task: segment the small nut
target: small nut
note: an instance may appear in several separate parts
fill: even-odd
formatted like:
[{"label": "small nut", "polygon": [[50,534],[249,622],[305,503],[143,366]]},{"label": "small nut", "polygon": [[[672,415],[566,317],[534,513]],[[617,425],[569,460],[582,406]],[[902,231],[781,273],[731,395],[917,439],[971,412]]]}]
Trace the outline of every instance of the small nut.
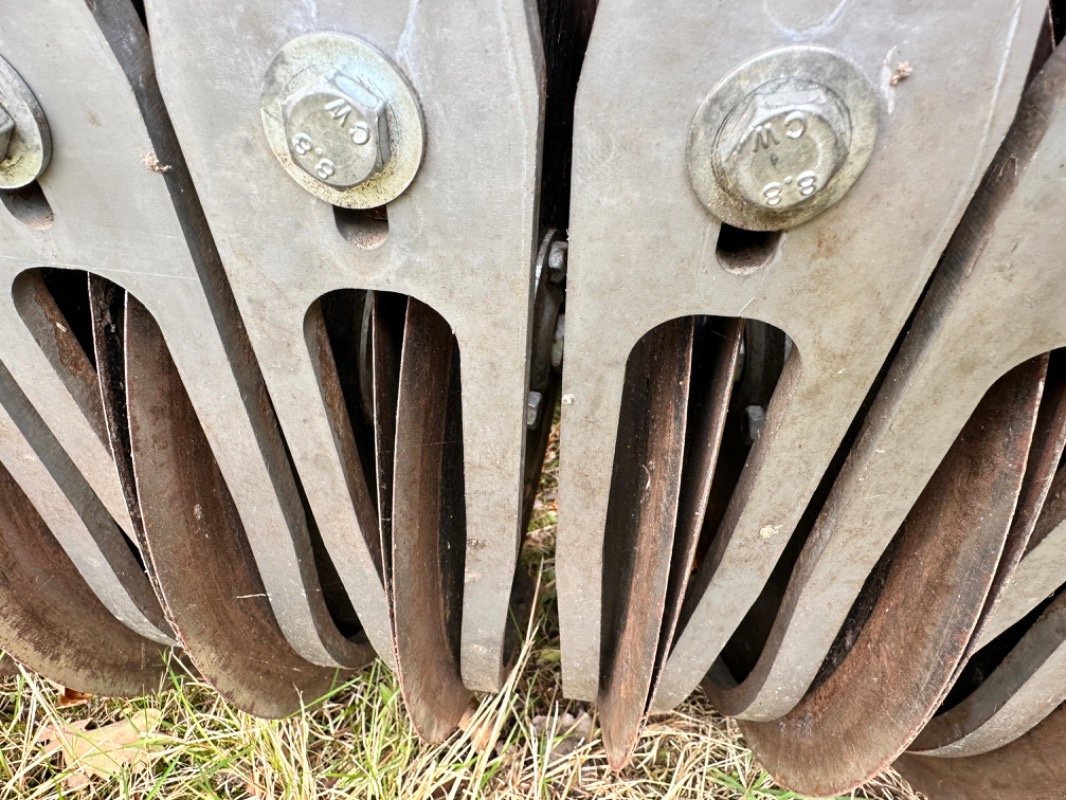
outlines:
[{"label": "small nut", "polygon": [[347,189],[363,183],[381,170],[389,157],[389,134],[386,104],[372,89],[342,73],[314,82],[287,98],[284,103],[284,119],[288,148],[294,163],[317,180],[337,189]]},{"label": "small nut", "polygon": [[539,422],[543,400],[543,393],[536,391],[530,391],[527,398],[526,415],[526,424],[528,429],[532,429],[536,428]]},{"label": "small nut", "polygon": [[549,276],[553,283],[560,283],[565,276],[567,264],[568,246],[568,242],[559,239],[551,244],[548,255],[548,262]]},{"label": "small nut", "polygon": [[851,135],[850,120],[843,102],[827,87],[811,81],[780,79],[759,86],[744,98],[725,119],[717,135],[713,152],[713,170],[722,187],[739,200],[773,211],[783,211],[806,202],[827,185],[848,158]]},{"label": "small nut", "polygon": [[14,136],[15,124],[14,120],[3,106],[0,104],[0,161],[4,161],[8,156],[10,149],[11,142]]}]

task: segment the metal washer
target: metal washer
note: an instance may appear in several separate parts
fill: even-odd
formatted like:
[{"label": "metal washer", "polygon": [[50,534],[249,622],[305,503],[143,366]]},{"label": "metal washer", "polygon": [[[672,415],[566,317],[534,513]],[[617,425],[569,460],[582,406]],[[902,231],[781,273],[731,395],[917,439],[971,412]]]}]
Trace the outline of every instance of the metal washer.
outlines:
[{"label": "metal washer", "polygon": [[0,190],[18,189],[34,182],[49,165],[52,152],[52,140],[49,126],[43,110],[30,89],[11,65],[0,57],[0,103],[14,122],[14,128],[7,156],[0,161]]},{"label": "metal washer", "polygon": [[[701,203],[717,218],[735,227],[756,231],[783,230],[797,226],[815,217],[840,200],[854,184],[869,162],[876,139],[879,111],[876,94],[858,66],[839,53],[820,47],[798,46],[771,51],[744,63],[718,83],[703,100],[692,121],[686,152],[688,172],[692,186]],[[713,164],[717,136],[732,111],[758,88],[773,81],[787,78],[805,80],[824,85],[842,100],[848,112],[851,131],[849,151],[844,162],[822,189],[805,202],[778,212],[740,200],[718,181]]]},{"label": "metal washer", "polygon": [[[413,87],[390,59],[374,46],[359,37],[331,32],[314,32],[295,38],[284,45],[268,68],[261,100],[261,119],[271,150],[290,176],[310,193],[333,205],[351,209],[366,209],[382,206],[399,196],[411,183],[421,164],[425,142],[423,117]],[[341,73],[366,82],[385,100],[390,134],[390,155],[380,171],[359,185],[344,190],[331,187],[316,179],[294,163],[288,146],[283,109],[286,98],[321,79]]]}]

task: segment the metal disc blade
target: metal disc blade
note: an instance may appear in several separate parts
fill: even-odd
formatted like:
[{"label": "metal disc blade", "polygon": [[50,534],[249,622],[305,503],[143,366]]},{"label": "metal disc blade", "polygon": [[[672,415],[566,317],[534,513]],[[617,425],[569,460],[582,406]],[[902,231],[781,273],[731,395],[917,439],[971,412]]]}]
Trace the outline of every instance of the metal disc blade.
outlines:
[{"label": "metal disc blade", "polygon": [[333,438],[342,467],[349,495],[362,536],[380,575],[382,562],[378,518],[360,455],[333,351],[329,339],[320,302],[312,306],[308,313],[304,327],[315,372],[318,379]]},{"label": "metal disc blade", "polygon": [[[85,581],[107,609],[120,621],[142,636],[165,646],[173,645],[174,641],[134,545],[112,517],[90,485],[4,366],[0,366],[0,460],[33,505]],[[122,515],[128,519],[127,511],[122,507]],[[108,457],[107,468],[114,470]]]},{"label": "metal disc blade", "polygon": [[[445,472],[459,469],[459,465],[445,463],[450,397],[454,384],[452,370],[457,368],[454,339],[448,325],[437,313],[415,299],[408,300],[397,396],[392,525],[392,599],[397,668],[403,697],[416,730],[428,741],[442,741],[455,727],[472,697],[462,683],[458,660],[458,611],[461,607],[462,560],[451,557],[465,548],[463,531],[452,529],[453,506],[463,504],[463,496],[447,496]],[[458,575],[447,571],[458,567]]]},{"label": "metal disc blade", "polygon": [[[1022,490],[1003,557],[971,648],[974,652],[1029,610],[1011,588],[1012,578],[1025,553],[1034,547],[1054,528],[1054,508],[1043,514],[1066,444],[1066,350],[1051,354],[1044,392]],[[1007,606],[1000,612],[1000,601],[1006,593],[1008,597]],[[1059,492],[1066,488],[1065,476],[1059,479]],[[1066,569],[1059,580],[1066,581]]]},{"label": "metal disc blade", "polygon": [[1003,747],[981,755],[961,758],[933,758],[907,754],[896,760],[895,767],[911,785],[931,800],[1054,800],[1062,797],[1062,788],[1066,783],[1066,750],[1062,747],[1066,734],[1066,707],[1060,707],[1027,734]]},{"label": "metal disc blade", "polygon": [[836,667],[785,717],[769,723],[741,722],[741,730],[776,780],[800,792],[821,796],[844,792],[873,776],[899,755],[935,711],[949,687],[983,607],[1011,521],[1026,464],[1040,398],[1044,361],[1038,358],[1013,370],[987,393],[908,516],[888,557],[886,575],[862,629],[842,637],[844,653],[829,655]]},{"label": "metal disc blade", "polygon": [[[694,564],[700,535],[703,530],[731,400],[734,379],[746,326],[739,318],[728,323],[723,340],[717,327],[705,331],[707,338],[716,343],[709,383],[704,387],[693,386],[690,393],[689,440],[693,444],[686,456],[678,517],[678,530],[655,671],[648,704],[649,708],[653,705],[659,675],[671,648]],[[698,389],[703,389],[703,397],[696,398]],[[696,348],[701,346],[697,335]],[[694,360],[699,358],[694,351]]]},{"label": "metal disc blade", "polygon": [[88,277],[89,306],[93,330],[93,343],[103,416],[112,455],[126,501],[138,547],[141,552],[149,578],[162,604],[147,552],[134,477],[126,401],[125,372],[125,317],[126,293],[121,287],[90,273]]},{"label": "metal disc blade", "polygon": [[[226,698],[243,709],[260,716],[276,717],[292,713],[327,692],[345,673],[312,664],[296,654],[279,629],[236,510],[158,327],[140,304],[130,296],[126,309],[126,367],[127,401],[135,476],[148,551],[173,623],[187,652],[204,677]],[[369,646],[362,646],[366,663],[374,656]]]},{"label": "metal disc blade", "polygon": [[393,471],[395,460],[397,405],[399,386],[400,360],[407,300],[375,292],[370,295],[370,350],[373,422],[374,426],[379,530],[383,560],[383,572],[387,595],[391,598],[392,590],[392,505]]},{"label": "metal disc blade", "polygon": [[617,771],[626,763],[636,742],[647,706],[660,640],[677,525],[692,361],[694,320],[690,317],[665,323],[646,334],[634,348],[628,360],[607,524],[604,581],[614,596],[605,606],[605,641],[611,643],[598,700],[603,739],[611,767]]},{"label": "metal disc blade", "polygon": [[1045,599],[1061,585],[1066,575],[1066,469],[1060,468],[1053,478],[1048,494],[1030,540],[1038,542],[1020,560],[1002,591],[997,604],[985,622],[974,642],[974,649],[981,648],[1023,617]]},{"label": "metal disc blade", "polygon": [[976,755],[1002,747],[1021,736],[1038,724],[1066,699],[1066,594],[1059,594],[999,665],[972,693],[950,709],[933,718],[909,748],[910,752],[924,756],[953,757]]},{"label": "metal disc blade", "polygon": [[141,637],[113,617],[93,593],[7,470],[0,466],[0,561],[4,566],[0,573],[0,648],[28,668],[67,687],[94,694],[137,695],[157,691],[170,649]]}]

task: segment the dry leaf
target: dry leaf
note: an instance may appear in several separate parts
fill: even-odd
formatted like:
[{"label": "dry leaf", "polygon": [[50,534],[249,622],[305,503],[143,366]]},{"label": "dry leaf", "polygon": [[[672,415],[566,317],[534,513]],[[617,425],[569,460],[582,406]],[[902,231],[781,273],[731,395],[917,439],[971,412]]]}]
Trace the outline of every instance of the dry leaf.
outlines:
[{"label": "dry leaf", "polygon": [[64,686],[56,704],[56,708],[68,708],[86,704],[92,698],[91,694],[81,692]]},{"label": "dry leaf", "polygon": [[149,766],[153,749],[150,738],[161,722],[162,713],[155,709],[145,709],[132,715],[129,719],[89,730],[87,720],[42,728],[38,737],[47,753],[62,752],[65,766],[71,773],[66,782],[67,788],[73,790],[86,786],[92,777],[109,778],[126,766],[136,772]]}]

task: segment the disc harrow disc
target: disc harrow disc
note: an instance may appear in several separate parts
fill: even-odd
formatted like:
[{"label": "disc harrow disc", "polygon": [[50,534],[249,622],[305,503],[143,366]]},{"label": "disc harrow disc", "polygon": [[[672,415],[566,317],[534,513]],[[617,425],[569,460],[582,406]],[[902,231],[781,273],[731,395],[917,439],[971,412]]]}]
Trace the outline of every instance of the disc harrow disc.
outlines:
[{"label": "disc harrow disc", "polygon": [[[312,664],[293,651],[280,630],[233,503],[157,326],[140,304],[129,295],[125,308],[125,352],[126,398],[138,508],[154,574],[183,646],[202,675],[225,697],[243,710],[268,718],[290,714],[324,696],[346,673]],[[373,658],[372,648],[363,643],[364,664]]]},{"label": "disc harrow disc", "polygon": [[0,573],[0,648],[23,665],[60,684],[82,692],[113,695],[138,695],[156,691],[164,677],[169,648],[140,636],[117,620],[94,594],[8,471],[0,466],[0,561],[4,566]]},{"label": "disc harrow disc", "polygon": [[860,630],[845,631],[836,646],[845,652],[830,655],[829,673],[786,717],[767,723],[740,721],[742,732],[776,780],[789,787],[818,797],[845,792],[877,774],[901,753],[939,706],[968,644],[989,590],[1011,521],[1026,464],[1046,368],[1046,359],[1037,359],[1014,370],[993,387],[973,415],[900,530],[883,570],[867,583],[869,614]]},{"label": "disc harrow disc", "polygon": [[464,534],[463,497],[456,484],[455,445],[462,437],[458,429],[458,362],[453,334],[442,317],[414,298],[407,303],[397,391],[392,502],[392,567],[390,594],[397,667],[402,693],[416,730],[429,741],[440,741],[453,731],[472,697],[463,684],[459,667],[459,614],[462,604]]}]

